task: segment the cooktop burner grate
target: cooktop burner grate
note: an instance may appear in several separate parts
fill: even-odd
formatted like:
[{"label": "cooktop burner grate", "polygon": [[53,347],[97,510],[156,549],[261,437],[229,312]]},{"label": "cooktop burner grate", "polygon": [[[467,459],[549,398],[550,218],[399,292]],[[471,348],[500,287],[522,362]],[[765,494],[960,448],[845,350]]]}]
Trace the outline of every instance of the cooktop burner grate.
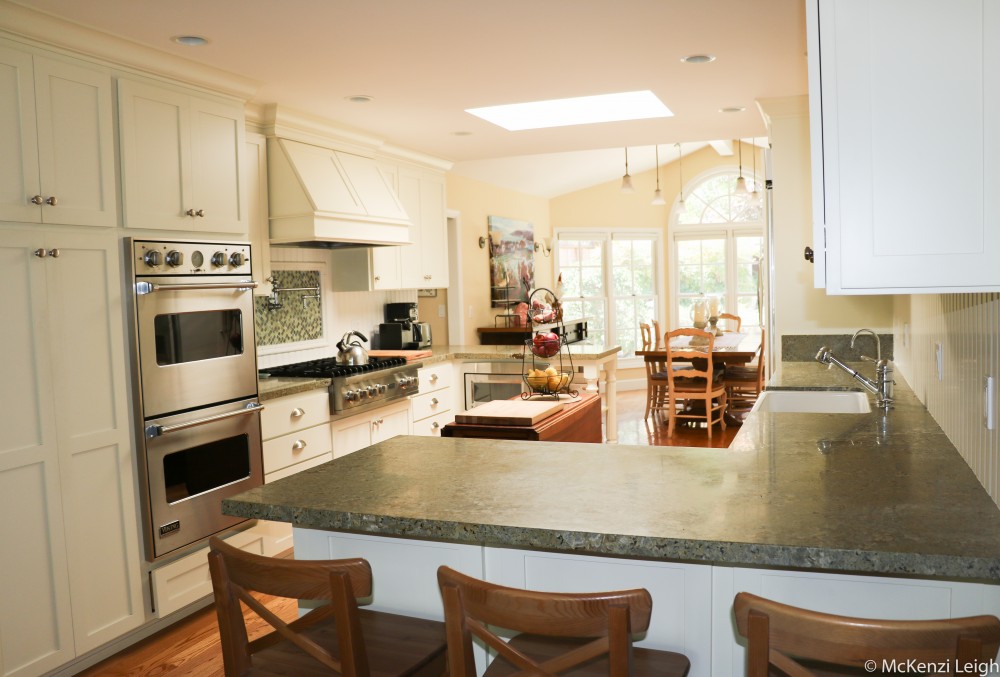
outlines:
[{"label": "cooktop burner grate", "polygon": [[403,357],[393,357],[389,358],[369,358],[369,362],[364,365],[347,365],[339,364],[335,358],[326,358],[276,367],[272,367],[264,370],[274,376],[300,377],[333,378],[351,376],[405,366],[408,361]]}]

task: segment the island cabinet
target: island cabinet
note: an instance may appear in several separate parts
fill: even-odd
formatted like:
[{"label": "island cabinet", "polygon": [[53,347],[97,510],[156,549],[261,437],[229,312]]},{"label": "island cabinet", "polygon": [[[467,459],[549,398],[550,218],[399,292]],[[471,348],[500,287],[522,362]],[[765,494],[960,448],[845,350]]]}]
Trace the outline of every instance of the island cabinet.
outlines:
[{"label": "island cabinet", "polygon": [[247,234],[248,226],[241,163],[245,140],[245,120],[242,102],[212,97],[181,88],[157,83],[121,78],[118,83],[119,125],[122,166],[124,226],[132,228]]},{"label": "island cabinet", "polygon": [[117,225],[117,199],[114,158],[112,78],[109,70],[86,62],[0,40],[0,134],[4,139],[4,149],[0,157],[0,220],[33,223],[113,227]]},{"label": "island cabinet", "polygon": [[1000,228],[1000,204],[993,195],[1000,179],[1000,4],[983,0],[914,3],[907,0],[807,0],[809,85],[816,285],[836,294],[916,293],[1000,290]]},{"label": "island cabinet", "polygon": [[460,393],[455,393],[455,364],[449,361],[418,369],[419,393],[410,398],[411,403],[413,434],[425,436],[440,436],[443,427],[454,419],[460,400]]},{"label": "island cabinet", "polygon": [[0,573],[0,673],[12,676],[40,675],[134,629],[146,621],[134,482],[134,466],[127,393],[119,253],[115,236],[107,231],[84,233],[38,229],[30,231],[5,230],[0,247],[0,285],[5,290],[11,319],[0,327],[0,430]]},{"label": "island cabinet", "polygon": [[410,400],[402,400],[361,414],[331,421],[333,454],[335,459],[396,436],[409,434],[410,424]]}]

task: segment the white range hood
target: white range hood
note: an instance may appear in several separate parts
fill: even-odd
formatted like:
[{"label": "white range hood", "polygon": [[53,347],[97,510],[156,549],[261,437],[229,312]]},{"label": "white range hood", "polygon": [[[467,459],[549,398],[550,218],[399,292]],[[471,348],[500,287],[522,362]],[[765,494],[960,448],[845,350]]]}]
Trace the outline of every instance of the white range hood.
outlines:
[{"label": "white range hood", "polygon": [[271,245],[321,248],[396,245],[411,244],[410,230],[411,221],[388,181],[372,158],[343,152],[282,138],[270,138],[268,142],[268,176],[270,224],[270,241]]}]

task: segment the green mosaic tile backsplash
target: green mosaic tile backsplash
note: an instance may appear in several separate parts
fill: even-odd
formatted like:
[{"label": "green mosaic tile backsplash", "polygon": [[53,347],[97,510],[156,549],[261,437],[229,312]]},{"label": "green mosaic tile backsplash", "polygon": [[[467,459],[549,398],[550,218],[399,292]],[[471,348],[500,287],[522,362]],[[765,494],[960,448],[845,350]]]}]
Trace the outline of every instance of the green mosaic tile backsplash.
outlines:
[{"label": "green mosaic tile backsplash", "polygon": [[[254,308],[257,344],[266,346],[315,340],[322,338],[323,332],[322,303],[320,298],[302,298],[312,296],[318,292],[305,291],[297,292],[280,292],[277,297],[282,307],[275,309],[269,309],[269,297],[259,296],[254,298]],[[272,273],[277,287],[281,288],[320,287],[320,271],[274,270]]]}]

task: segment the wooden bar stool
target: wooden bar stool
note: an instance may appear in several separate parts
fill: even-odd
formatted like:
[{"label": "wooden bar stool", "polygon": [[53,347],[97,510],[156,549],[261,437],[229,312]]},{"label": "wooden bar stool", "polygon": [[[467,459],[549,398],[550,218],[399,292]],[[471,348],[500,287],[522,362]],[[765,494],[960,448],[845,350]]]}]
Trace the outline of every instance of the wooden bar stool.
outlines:
[{"label": "wooden bar stool", "polygon": [[[504,587],[467,576],[443,565],[438,570],[438,579],[444,604],[447,634],[449,677],[476,677],[472,648],[473,635],[498,654],[486,670],[484,677],[569,674],[600,677],[659,676],[686,675],[690,666],[688,659],[680,653],[632,647],[632,634],[644,632],[649,625],[652,603],[648,590],[640,589],[600,593],[548,593]],[[520,633],[507,643],[490,628],[502,628]]]},{"label": "wooden bar stool", "polygon": [[[209,563],[220,633],[225,675],[229,677],[288,675],[303,677],[337,674],[348,677],[442,676],[446,668],[444,625],[438,622],[379,612],[358,609],[356,598],[370,597],[372,593],[372,575],[369,563],[361,558],[323,561],[281,559],[246,553],[214,537],[210,541]],[[288,625],[267,609],[250,591],[292,599],[328,601]],[[241,602],[274,628],[274,632],[252,641],[248,639]]]},{"label": "wooden bar stool", "polygon": [[[895,660],[898,665],[908,660],[947,665],[954,671],[956,666],[980,665],[996,657],[1000,643],[1000,619],[991,615],[939,620],[909,621],[865,619],[821,613],[779,603],[741,591],[735,598],[734,609],[739,634],[748,639],[747,677],[766,677],[770,674],[786,674],[793,677],[805,677],[818,674],[883,674],[883,667]],[[875,671],[865,668],[868,661],[874,661]]]}]

